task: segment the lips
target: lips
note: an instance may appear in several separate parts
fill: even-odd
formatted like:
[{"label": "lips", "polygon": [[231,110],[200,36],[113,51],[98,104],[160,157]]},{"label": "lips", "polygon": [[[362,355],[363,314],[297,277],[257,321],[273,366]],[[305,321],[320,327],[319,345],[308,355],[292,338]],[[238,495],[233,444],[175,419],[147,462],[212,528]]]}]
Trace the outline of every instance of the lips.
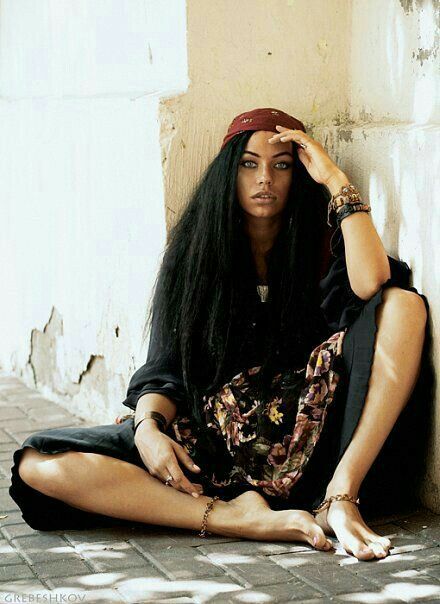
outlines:
[{"label": "lips", "polygon": [[254,200],[259,202],[262,203],[267,203],[265,204],[273,203],[275,199],[273,196],[269,197],[260,197],[258,196],[253,198]]},{"label": "lips", "polygon": [[269,192],[263,192],[261,191],[252,196],[252,198],[257,199],[267,199],[265,200],[275,199],[275,195]]}]

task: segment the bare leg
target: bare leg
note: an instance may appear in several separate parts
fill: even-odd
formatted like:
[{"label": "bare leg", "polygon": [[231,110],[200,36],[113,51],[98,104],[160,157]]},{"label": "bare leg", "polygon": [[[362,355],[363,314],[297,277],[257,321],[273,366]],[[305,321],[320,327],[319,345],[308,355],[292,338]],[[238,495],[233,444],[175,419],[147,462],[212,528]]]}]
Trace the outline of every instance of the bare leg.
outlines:
[{"label": "bare leg", "polygon": [[[402,410],[407,403],[418,377],[425,332],[427,314],[422,298],[417,294],[394,286],[383,291],[383,302],[377,309],[378,330],[376,336],[375,351],[368,392],[362,413],[352,439],[339,463],[327,488],[326,497],[340,493],[346,493],[357,496],[362,482],[382,447]],[[316,516],[317,521],[327,534],[335,534],[343,547],[360,559],[369,559],[375,557],[385,557],[391,544],[389,540],[376,534],[365,524],[356,505],[345,501],[334,501],[329,508]]]},{"label": "bare leg", "polygon": [[[82,510],[134,521],[196,530],[200,530],[206,505],[212,498],[202,495],[196,499],[188,494],[166,485],[143,469],[133,464],[105,455],[72,451],[54,454],[43,454],[30,447],[24,451],[19,468],[19,473],[22,479],[33,488]],[[249,491],[228,502],[220,500],[216,501],[209,515],[207,531],[222,535],[264,540],[304,541],[314,545],[313,538],[317,537],[316,548],[328,550],[332,545],[309,511],[298,510],[273,511],[265,499],[256,492]]]}]

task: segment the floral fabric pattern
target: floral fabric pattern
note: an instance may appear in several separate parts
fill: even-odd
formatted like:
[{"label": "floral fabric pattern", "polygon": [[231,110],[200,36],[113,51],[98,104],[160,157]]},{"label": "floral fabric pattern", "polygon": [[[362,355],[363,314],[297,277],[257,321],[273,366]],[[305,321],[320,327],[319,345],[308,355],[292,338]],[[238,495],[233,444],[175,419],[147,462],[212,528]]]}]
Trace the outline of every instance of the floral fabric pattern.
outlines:
[{"label": "floral fabric pattern", "polygon": [[[320,437],[329,406],[332,402],[340,376],[335,360],[341,357],[345,329],[334,334],[314,349],[310,355],[306,368],[281,372],[273,377],[269,391],[263,396],[258,394],[255,385],[255,379],[260,370],[260,366],[249,368],[236,375],[213,396],[203,396],[203,410],[207,429],[223,449],[216,454],[217,466],[210,474],[210,484],[215,487],[223,487],[238,483],[247,483],[261,488],[267,494],[287,499],[292,488],[300,478]],[[194,459],[203,449],[203,436],[194,428],[192,418],[177,415],[170,427],[176,439]],[[199,459],[207,459],[202,454]]]}]

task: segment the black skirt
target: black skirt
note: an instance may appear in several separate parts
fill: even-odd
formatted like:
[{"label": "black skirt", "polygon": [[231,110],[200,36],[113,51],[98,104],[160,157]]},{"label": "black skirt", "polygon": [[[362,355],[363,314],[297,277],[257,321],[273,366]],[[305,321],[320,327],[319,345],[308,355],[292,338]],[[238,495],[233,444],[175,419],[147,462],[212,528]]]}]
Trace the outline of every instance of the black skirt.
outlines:
[{"label": "black skirt", "polygon": [[[295,485],[288,500],[267,496],[256,487],[249,485],[222,493],[221,488],[204,490],[204,494],[210,496],[216,494],[228,501],[246,490],[256,490],[266,497],[273,509],[304,509],[310,511],[320,503],[324,496],[326,487],[351,440],[361,414],[366,397],[373,359],[376,333],[376,308],[382,302],[383,286],[364,306],[354,322],[348,328],[343,342],[342,361],[343,369],[334,400],[327,415],[320,438],[302,476]],[[32,528],[40,530],[78,529],[135,523],[80,510],[40,492],[27,485],[18,475],[18,465],[25,447],[31,447],[43,453],[52,454],[68,451],[92,452],[107,455],[136,465],[147,471],[134,442],[133,419],[129,418],[119,424],[46,429],[30,435],[14,453],[9,493],[21,509],[23,518]],[[426,438],[423,427],[427,422],[427,411],[422,402],[428,398],[425,391],[421,397],[421,384],[427,385],[425,366],[428,354],[424,353],[421,372],[410,399],[397,421],[383,447],[363,482],[359,493],[361,514],[367,518],[412,509],[418,505],[416,483],[420,475]],[[188,478],[204,485],[203,475],[193,473],[182,466],[182,471]],[[426,298],[419,293],[427,306]]]}]

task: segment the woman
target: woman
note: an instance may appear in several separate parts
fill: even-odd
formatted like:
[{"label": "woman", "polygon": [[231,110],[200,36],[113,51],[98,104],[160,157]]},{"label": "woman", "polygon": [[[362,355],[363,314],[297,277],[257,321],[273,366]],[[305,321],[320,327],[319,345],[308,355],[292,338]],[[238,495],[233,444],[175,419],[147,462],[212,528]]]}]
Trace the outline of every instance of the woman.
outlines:
[{"label": "woman", "polygon": [[[391,543],[367,526],[357,506],[372,510],[380,495],[364,480],[414,389],[420,371],[427,316],[426,298],[408,285],[409,267],[387,255],[368,212],[353,185],[299,120],[277,109],[263,108],[240,114],[231,122],[220,151],[207,169],[170,236],[158,277],[152,308],[150,345],[146,364],[133,374],[124,404],[136,413],[120,418],[115,425],[47,430],[31,435],[15,453],[10,493],[22,510],[24,520],[39,530],[105,525],[117,519],[192,529],[259,540],[305,541],[321,551],[333,546],[327,535],[335,535],[347,552],[362,560],[387,556]],[[335,259],[330,258],[329,234],[339,234]],[[379,488],[391,482],[395,466],[391,471]],[[381,458],[381,469],[392,456]]]}]

